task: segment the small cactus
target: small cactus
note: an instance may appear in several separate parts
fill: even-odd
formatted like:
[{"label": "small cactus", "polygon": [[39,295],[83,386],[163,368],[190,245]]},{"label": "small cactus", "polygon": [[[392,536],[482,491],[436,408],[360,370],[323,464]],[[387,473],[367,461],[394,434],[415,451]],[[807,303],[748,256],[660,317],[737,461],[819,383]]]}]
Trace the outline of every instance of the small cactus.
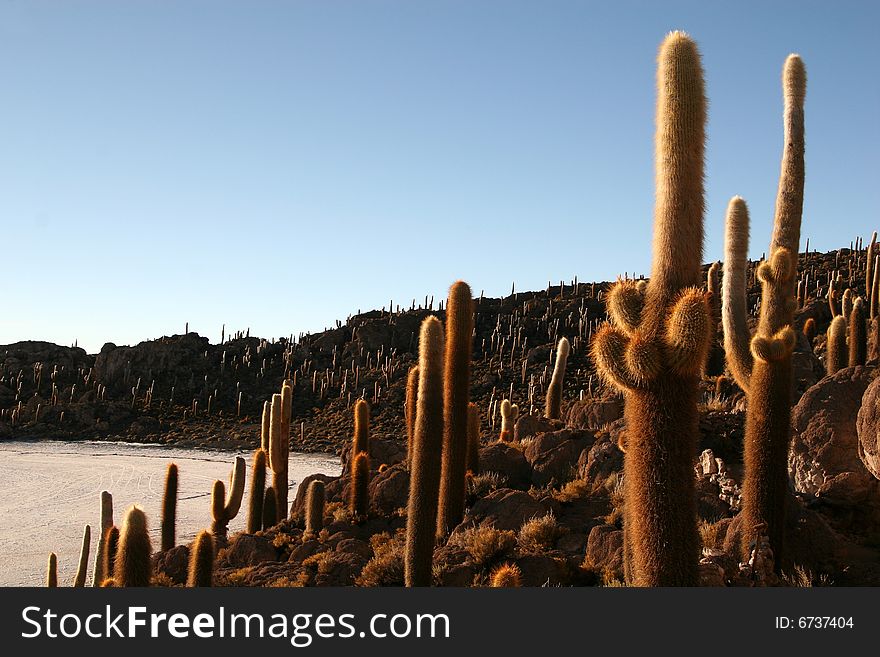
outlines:
[{"label": "small cactus", "polygon": [[264,400],[261,419],[261,448],[268,454],[270,447],[270,402]]},{"label": "small cactus", "polygon": [[323,528],[323,521],[325,502],[325,486],[323,481],[317,479],[310,482],[307,492],[305,522],[305,533],[316,534]]},{"label": "small cactus", "polygon": [[847,324],[846,319],[841,315],[834,317],[828,329],[826,343],[826,374],[830,376],[834,374],[841,369],[847,366],[848,360],[848,356],[846,340],[847,336]]},{"label": "small cactus", "polygon": [[521,580],[522,574],[520,568],[514,564],[504,563],[493,570],[491,576],[491,587],[496,588],[514,588],[521,587]]},{"label": "small cactus", "polygon": [[120,534],[118,527],[114,526],[109,527],[105,534],[102,542],[103,548],[103,560],[101,568],[101,574],[99,586],[102,585],[104,580],[112,578],[114,574]]},{"label": "small cactus", "polygon": [[567,361],[570,349],[569,340],[564,337],[559,340],[554,368],[549,386],[547,392],[546,400],[545,417],[549,419],[560,419],[561,415],[561,406],[563,383]]},{"label": "small cactus", "polygon": [[811,317],[806,319],[803,326],[802,330],[803,334],[811,345],[817,333],[817,330],[815,320]]},{"label": "small cactus", "polygon": [[236,456],[230,480],[229,496],[226,495],[225,485],[219,480],[215,481],[212,491],[212,516],[213,520],[212,531],[219,541],[225,540],[227,533],[228,523],[237,516],[240,509],[244,489],[246,466],[244,458]]},{"label": "small cactus", "polygon": [[58,586],[57,567],[57,557],[55,553],[49,553],[47,567],[46,587],[54,588]]},{"label": "small cactus", "polygon": [[849,367],[860,366],[866,365],[867,357],[867,333],[865,305],[863,299],[860,297],[856,299],[849,317],[849,354],[848,363]]},{"label": "small cactus", "polygon": [[500,406],[501,420],[501,429],[499,441],[513,441],[515,434],[515,426],[519,411],[518,406],[510,403],[509,399],[503,399]]},{"label": "small cactus", "polygon": [[99,587],[103,579],[109,575],[104,569],[105,564],[104,559],[105,539],[107,532],[113,525],[113,504],[111,492],[106,491],[102,491],[100,498],[101,519],[100,526],[100,532],[97,543],[95,561],[93,567],[93,576],[92,587]]},{"label": "small cactus", "polygon": [[266,469],[266,453],[262,448],[258,448],[254,453],[253,458],[247,527],[247,532],[252,534],[258,532],[262,528],[263,516],[263,507],[265,491]]},{"label": "small cactus", "polygon": [[178,469],[175,463],[169,463],[167,470],[162,507],[161,532],[161,550],[166,551],[171,549],[175,546],[176,538],[176,513],[178,489]]},{"label": "small cactus", "polygon": [[84,530],[79,561],[73,587],[84,587],[86,582],[88,562],[91,538],[91,529],[90,525],[86,524]]},{"label": "small cactus", "polygon": [[212,582],[215,547],[212,534],[207,531],[201,531],[197,536],[191,549],[187,582],[187,587],[210,587]]},{"label": "small cactus", "polygon": [[149,586],[151,578],[151,544],[147,528],[147,520],[143,511],[138,506],[132,506],[127,511],[119,537],[118,548],[115,561],[114,579],[119,587],[144,587]]}]

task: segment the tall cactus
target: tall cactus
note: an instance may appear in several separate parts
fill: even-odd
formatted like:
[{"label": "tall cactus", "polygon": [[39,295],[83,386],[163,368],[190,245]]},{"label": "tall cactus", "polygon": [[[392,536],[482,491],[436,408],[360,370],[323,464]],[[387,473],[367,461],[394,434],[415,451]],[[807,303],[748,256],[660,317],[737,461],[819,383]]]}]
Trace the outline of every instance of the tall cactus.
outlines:
[{"label": "tall cactus", "polygon": [[100,522],[100,532],[97,543],[95,561],[93,567],[93,575],[92,586],[99,587],[104,579],[113,573],[104,571],[104,557],[105,541],[107,532],[113,525],[113,505],[111,492],[106,491],[102,491],[100,498],[101,521]]},{"label": "tall cactus", "polygon": [[792,354],[796,339],[792,324],[796,305],[795,288],[804,186],[804,103],[806,76],[802,60],[796,55],[790,55],[785,63],[783,73],[784,117],[784,145],[769,259],[758,267],[757,276],[763,290],[758,328],[754,337],[749,334],[746,315],[744,270],[748,237],[748,213],[743,199],[733,198],[728,209],[726,235],[725,291],[723,309],[727,363],[737,382],[747,395],[744,459],[745,469],[743,492],[741,551],[745,559],[762,533],[767,532],[778,572],[782,564],[785,509],[788,481],[787,459],[790,436],[790,417],[792,386]]},{"label": "tall cactus", "polygon": [[369,406],[365,400],[359,398],[354,405],[354,429],[351,458],[353,459],[358,453],[363,452],[369,455],[370,451],[369,438],[369,425],[370,413]]},{"label": "tall cactus", "polygon": [[268,401],[264,401],[261,419],[261,448],[268,454],[270,449],[271,421],[271,403]]},{"label": "tall cactus", "polygon": [[286,518],[288,490],[289,433],[285,439],[283,416],[283,394],[275,394],[272,398],[270,409],[270,436],[269,465],[273,474],[273,482],[272,486],[275,491],[276,515],[276,522]]},{"label": "tall cactus", "polygon": [[848,344],[849,352],[848,363],[849,367],[860,366],[865,365],[867,358],[867,331],[865,305],[863,299],[860,297],[855,301],[851,312],[849,316],[849,337]]},{"label": "tall cactus", "polygon": [[441,469],[440,455],[443,442],[443,386],[444,332],[442,324],[436,317],[430,316],[421,323],[419,345],[419,380],[413,443],[407,517],[405,557],[405,586],[430,586],[432,579],[432,560],[435,541],[437,510]]},{"label": "tall cactus", "polygon": [[557,348],[556,359],[550,383],[547,390],[545,412],[545,417],[549,419],[560,419],[561,415],[561,406],[563,383],[570,347],[568,339],[564,337],[559,340]]},{"label": "tall cactus", "polygon": [[358,519],[366,519],[369,508],[369,493],[370,463],[369,456],[366,452],[360,451],[353,457],[350,496],[350,509],[353,515]]},{"label": "tall cactus", "polygon": [[254,452],[253,459],[247,526],[247,532],[252,534],[258,532],[262,527],[263,509],[266,474],[266,453],[261,447]]},{"label": "tall cactus", "polygon": [[171,550],[175,546],[176,538],[176,515],[178,488],[178,469],[175,463],[170,463],[167,469],[162,508],[161,531],[161,551]]},{"label": "tall cactus", "polygon": [[47,564],[46,586],[50,588],[55,588],[58,586],[57,569],[57,557],[55,553],[49,553]]},{"label": "tall cactus", "polygon": [[631,580],[637,586],[677,586],[698,584],[699,537],[697,531],[693,461],[696,448],[698,384],[709,346],[709,310],[705,294],[700,291],[703,238],[703,165],[706,113],[703,77],[697,45],[683,32],[673,32],[666,37],[659,51],[656,135],[656,192],[652,272],[643,296],[637,286],[619,282],[617,292],[609,295],[608,308],[614,326],[605,325],[594,338],[593,355],[602,378],[624,391],[627,438],[625,457],[625,539],[632,554]]},{"label": "tall cactus", "polygon": [[149,586],[151,578],[151,544],[147,528],[147,520],[143,510],[136,506],[132,506],[127,511],[120,534],[115,563],[114,579],[118,587],[144,587]]},{"label": "tall cactus", "polygon": [[112,524],[106,532],[102,541],[103,549],[103,561],[101,565],[101,574],[99,586],[103,586],[105,580],[113,578],[115,571],[116,556],[118,551],[119,539],[120,535],[119,528]]},{"label": "tall cactus", "polygon": [[226,493],[225,486],[221,480],[214,481],[212,492],[212,531],[216,538],[222,542],[226,539],[228,523],[237,516],[240,509],[244,489],[246,472],[246,464],[244,458],[236,456],[230,479],[230,487],[228,497]]},{"label": "tall cactus", "polygon": [[866,251],[866,268],[865,293],[868,300],[870,318],[874,318],[874,310],[871,305],[874,301],[872,292],[874,281],[874,277],[875,259],[878,254],[877,249],[877,233],[875,230],[872,234],[871,240]]},{"label": "tall cactus", "polygon": [[90,525],[86,524],[84,530],[79,561],[74,583],[74,587],[84,587],[86,582],[88,562],[91,538],[91,529]]},{"label": "tall cactus", "polygon": [[323,527],[323,521],[325,506],[325,486],[323,481],[315,479],[311,482],[307,490],[305,521],[305,533],[317,534]]},{"label": "tall cactus", "polygon": [[207,531],[201,531],[197,536],[193,544],[191,551],[188,572],[187,587],[212,587],[212,582],[215,547],[212,534]]},{"label": "tall cactus", "polygon": [[444,383],[444,436],[442,456],[440,494],[437,531],[439,535],[444,535],[460,523],[463,517],[465,500],[468,408],[472,343],[474,324],[473,300],[470,287],[464,281],[458,281],[450,287],[446,311],[446,343]]},{"label": "tall cactus", "polygon": [[415,365],[409,370],[407,380],[405,402],[405,417],[407,432],[407,455],[406,459],[407,467],[411,466],[412,447],[415,423],[417,399],[419,374],[418,365]]}]

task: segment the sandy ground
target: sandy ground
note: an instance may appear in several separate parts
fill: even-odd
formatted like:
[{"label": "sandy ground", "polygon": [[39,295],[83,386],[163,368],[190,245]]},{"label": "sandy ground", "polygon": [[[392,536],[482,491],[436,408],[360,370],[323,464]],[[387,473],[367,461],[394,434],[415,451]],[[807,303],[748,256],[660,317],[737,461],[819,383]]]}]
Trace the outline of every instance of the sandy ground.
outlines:
[{"label": "sandy ground", "polygon": [[[133,503],[141,505],[147,513],[154,549],[158,547],[161,500],[167,463],[174,461],[179,467],[179,484],[177,518],[177,541],[190,541],[200,529],[210,527],[210,490],[215,479],[228,483],[233,457],[239,453],[115,443],[41,441],[37,442],[0,442],[0,457],[5,464],[0,502],[0,586],[40,586],[44,584],[47,556],[50,551],[57,553],[59,586],[71,586],[76,571],[84,525],[91,524],[92,541],[87,582],[91,583],[93,560],[100,527],[100,491],[107,490],[113,494],[115,523],[121,525],[125,509]],[[318,472],[336,476],[341,470],[338,456],[291,453],[289,471],[291,502],[297,485],[305,476]],[[229,526],[231,533],[245,527],[250,477],[249,471],[242,510]]]}]

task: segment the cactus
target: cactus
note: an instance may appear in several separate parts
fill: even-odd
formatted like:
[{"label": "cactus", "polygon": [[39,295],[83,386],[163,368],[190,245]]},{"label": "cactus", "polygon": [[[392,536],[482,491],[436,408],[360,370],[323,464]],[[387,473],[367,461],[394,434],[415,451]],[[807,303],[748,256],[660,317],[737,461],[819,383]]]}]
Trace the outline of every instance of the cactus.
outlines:
[{"label": "cactus", "polygon": [[369,508],[369,496],[370,462],[367,452],[359,452],[354,456],[352,464],[352,469],[350,499],[350,509],[353,515],[359,519],[366,519]]},{"label": "cactus", "polygon": [[849,336],[848,340],[849,352],[848,367],[861,366],[865,365],[867,358],[867,333],[865,305],[863,299],[860,297],[856,299],[849,317]]},{"label": "cactus", "polygon": [[560,419],[561,415],[561,406],[563,383],[567,361],[570,349],[568,338],[563,337],[558,341],[556,360],[550,383],[547,391],[546,400],[545,417],[549,419]]},{"label": "cactus", "polygon": [[276,496],[275,489],[272,487],[266,488],[263,505],[263,518],[262,522],[263,526],[263,531],[273,526],[278,522]]},{"label": "cactus", "polygon": [[54,588],[58,586],[57,571],[57,557],[55,553],[49,553],[47,565],[46,587]]},{"label": "cactus", "polygon": [[305,529],[306,533],[317,534],[323,527],[323,520],[325,504],[325,486],[323,481],[315,479],[311,482],[307,490],[305,522]]},{"label": "cactus", "polygon": [[511,404],[509,400],[505,399],[501,402],[500,410],[501,416],[501,429],[499,441],[512,441],[514,438],[516,421],[518,417],[519,410],[517,405]]},{"label": "cactus", "polygon": [[161,550],[166,551],[171,549],[175,546],[176,522],[176,514],[178,487],[178,469],[175,463],[169,463],[167,470],[162,507],[161,532]]},{"label": "cactus", "polygon": [[521,586],[521,570],[515,564],[505,563],[493,569],[490,580],[492,588],[513,588]]},{"label": "cactus", "polygon": [[446,342],[444,384],[444,436],[441,467],[441,478],[437,525],[438,535],[444,535],[460,523],[464,514],[468,411],[472,337],[474,326],[473,302],[470,287],[462,281],[458,281],[450,287],[446,310]]},{"label": "cactus", "polygon": [[266,453],[261,447],[254,452],[253,460],[247,526],[247,532],[252,534],[261,530],[263,518],[263,507],[265,491],[266,469]]},{"label": "cactus", "polygon": [[[835,280],[829,284],[829,287],[827,296],[830,310],[833,317],[843,314],[841,311],[841,297],[843,284],[843,280],[842,276],[838,274]],[[848,317],[845,313],[844,317]]]},{"label": "cactus", "polygon": [[264,400],[261,419],[261,447],[268,455],[270,447],[270,402]]},{"label": "cactus", "polygon": [[100,532],[97,543],[95,561],[93,567],[93,576],[92,587],[100,587],[102,580],[108,576],[107,572],[103,570],[105,565],[104,560],[105,539],[107,532],[113,525],[113,508],[112,495],[107,491],[102,491],[100,498],[101,517],[100,528]]},{"label": "cactus", "polygon": [[866,252],[866,267],[865,292],[868,299],[870,317],[874,319],[874,309],[873,305],[875,301],[872,293],[874,281],[875,259],[878,255],[877,248],[877,232],[874,231],[870,242]]},{"label": "cactus", "polygon": [[827,331],[826,346],[826,375],[832,375],[841,369],[847,366],[848,358],[848,354],[846,341],[847,337],[847,323],[845,318],[841,314],[833,319]]},{"label": "cactus", "polygon": [[815,320],[811,317],[806,319],[803,326],[802,331],[807,340],[811,344],[816,335],[817,332]]},{"label": "cactus", "polygon": [[283,415],[283,394],[274,394],[270,409],[270,436],[269,465],[273,474],[273,481],[272,486],[275,490],[276,515],[276,523],[286,517],[288,490],[289,433],[286,440],[285,438]]},{"label": "cactus", "polygon": [[444,332],[442,324],[436,317],[430,316],[421,323],[419,345],[419,377],[407,514],[405,558],[405,586],[430,586],[432,579],[432,560],[435,541],[437,510],[441,469],[440,455],[443,441],[443,384]]},{"label": "cactus", "polygon": [[355,458],[357,454],[363,452],[369,455],[370,451],[369,440],[369,406],[365,400],[359,398],[354,406],[354,429],[351,459]]},{"label": "cactus", "polygon": [[119,587],[142,587],[149,586],[151,578],[151,544],[147,528],[147,520],[143,510],[136,506],[132,506],[127,511],[119,537],[119,542],[115,560],[114,579]]},{"label": "cactus", "polygon": [[473,474],[479,474],[480,425],[480,416],[478,406],[471,401],[468,406],[468,424],[467,451],[466,472]]},{"label": "cactus", "polygon": [[613,325],[604,325],[593,340],[593,356],[601,377],[624,392],[628,440],[625,455],[625,542],[632,554],[631,580],[637,586],[697,585],[698,579],[699,538],[697,533],[693,457],[696,449],[698,382],[708,352],[710,335],[710,312],[705,294],[697,289],[702,277],[703,211],[703,164],[706,112],[702,69],[696,44],[683,32],[673,32],[664,39],[658,58],[658,91],[656,133],[656,196],[652,272],[644,293],[634,284],[618,283],[607,301]]},{"label": "cactus", "polygon": [[201,531],[197,536],[191,549],[187,582],[187,587],[210,587],[212,583],[213,568],[215,551],[214,541],[211,533],[207,531]]},{"label": "cactus", "polygon": [[742,199],[733,198],[728,209],[725,247],[726,254],[723,309],[727,363],[737,382],[747,395],[747,409],[745,433],[741,552],[746,560],[762,532],[767,534],[774,557],[774,566],[778,572],[782,563],[785,510],[788,482],[787,458],[789,445],[792,384],[791,358],[796,339],[792,325],[796,305],[795,288],[803,198],[804,172],[804,142],[803,107],[806,85],[805,69],[799,56],[790,55],[785,62],[783,73],[784,117],[784,145],[769,258],[758,267],[756,275],[762,286],[761,310],[756,335],[750,337],[746,322],[744,273],[748,240],[748,211]]},{"label": "cactus", "polygon": [[409,370],[407,378],[405,402],[405,419],[407,431],[407,453],[406,462],[408,469],[411,465],[412,444],[414,432],[417,400],[419,373],[417,364]]},{"label": "cactus", "polygon": [[873,281],[869,291],[865,290],[869,297],[869,311],[871,319],[878,319],[880,304],[880,255],[874,256]]},{"label": "cactus", "polygon": [[848,287],[844,292],[841,299],[841,314],[845,317],[849,319],[853,308],[853,297],[852,290]]},{"label": "cactus", "polygon": [[90,552],[91,530],[90,525],[86,524],[84,530],[79,561],[73,587],[84,587],[86,582],[88,562],[89,552]]},{"label": "cactus", "polygon": [[230,488],[228,497],[226,493],[225,486],[221,480],[214,481],[212,492],[212,532],[219,541],[224,541],[227,535],[228,523],[237,516],[240,509],[244,489],[246,468],[245,460],[241,457],[236,457],[230,479]]},{"label": "cactus", "polygon": [[115,565],[120,533],[118,527],[112,525],[105,534],[102,542],[103,548],[103,561],[101,567],[101,574],[100,581],[102,586],[104,581],[113,577],[115,570]]}]

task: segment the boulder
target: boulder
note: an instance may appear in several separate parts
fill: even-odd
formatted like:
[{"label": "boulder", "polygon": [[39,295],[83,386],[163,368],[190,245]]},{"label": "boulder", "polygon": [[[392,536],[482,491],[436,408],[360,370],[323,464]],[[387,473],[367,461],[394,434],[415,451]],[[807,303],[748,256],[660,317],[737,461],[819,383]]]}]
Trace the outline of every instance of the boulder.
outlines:
[{"label": "boulder", "polygon": [[514,439],[517,441],[522,441],[539,433],[554,431],[562,427],[562,423],[557,420],[551,420],[538,415],[526,414],[520,416],[515,425],[514,430]]},{"label": "boulder", "polygon": [[500,530],[519,530],[523,523],[532,518],[545,515],[550,509],[550,505],[535,499],[526,492],[505,488],[493,491],[473,505],[459,527],[468,527],[483,524],[489,524]]},{"label": "boulder", "polygon": [[[297,489],[290,511],[290,518],[300,518],[304,517],[304,512],[307,494],[308,489],[312,481],[317,480],[324,482],[326,485],[339,478],[319,473],[316,473],[305,477],[300,483]],[[332,499],[327,494],[326,499]]]},{"label": "boulder", "polygon": [[880,479],[880,378],[876,378],[865,390],[857,417],[858,455],[865,467],[875,478]]},{"label": "boulder", "polygon": [[161,572],[165,574],[177,584],[183,584],[187,582],[190,551],[188,545],[178,545],[164,552],[160,551],[154,555],[155,568],[156,572]]},{"label": "boulder", "polygon": [[[406,442],[393,439],[371,436],[369,441],[370,451],[370,467],[372,471],[378,470],[382,464],[391,465],[406,460]],[[346,440],[341,453],[341,460],[343,468],[343,474],[348,474],[350,470],[352,443]]]},{"label": "boulder", "polygon": [[875,481],[859,457],[856,419],[864,393],[874,376],[873,368],[855,367],[842,369],[832,376],[826,377],[807,391],[792,411],[793,434],[789,456],[789,472],[795,488],[799,492],[846,504],[860,504],[871,494]]},{"label": "boulder", "polygon": [[586,562],[595,570],[611,571],[619,574],[623,568],[623,531],[612,525],[600,525],[592,528],[588,537],[586,551]]},{"label": "boulder", "polygon": [[399,463],[381,472],[377,473],[371,477],[369,485],[369,496],[371,506],[385,514],[390,514],[400,508],[406,508],[408,503],[410,475],[404,464]]},{"label": "boulder", "polygon": [[566,418],[566,425],[573,428],[588,430],[594,430],[599,429],[623,417],[624,405],[622,396],[615,394],[607,394],[600,397],[593,397],[573,402],[569,406]]},{"label": "boulder", "polygon": [[240,534],[232,539],[225,553],[226,566],[240,568],[247,566],[254,566],[267,561],[274,561],[278,559],[277,550],[266,537],[247,534]]},{"label": "boulder", "polygon": [[584,480],[591,485],[603,482],[611,475],[622,470],[623,466],[623,453],[612,440],[609,434],[603,434],[598,437],[593,445],[582,450],[577,463],[578,477]]},{"label": "boulder", "polygon": [[501,442],[496,442],[480,449],[479,456],[480,469],[482,473],[493,472],[502,475],[506,481],[506,487],[526,490],[531,485],[531,469],[522,451]]},{"label": "boulder", "polygon": [[523,454],[532,468],[531,482],[537,486],[543,486],[553,481],[561,483],[571,480],[576,474],[578,459],[582,451],[592,445],[595,440],[595,435],[591,432],[567,429],[562,429],[557,431],[536,434],[523,448]]}]

